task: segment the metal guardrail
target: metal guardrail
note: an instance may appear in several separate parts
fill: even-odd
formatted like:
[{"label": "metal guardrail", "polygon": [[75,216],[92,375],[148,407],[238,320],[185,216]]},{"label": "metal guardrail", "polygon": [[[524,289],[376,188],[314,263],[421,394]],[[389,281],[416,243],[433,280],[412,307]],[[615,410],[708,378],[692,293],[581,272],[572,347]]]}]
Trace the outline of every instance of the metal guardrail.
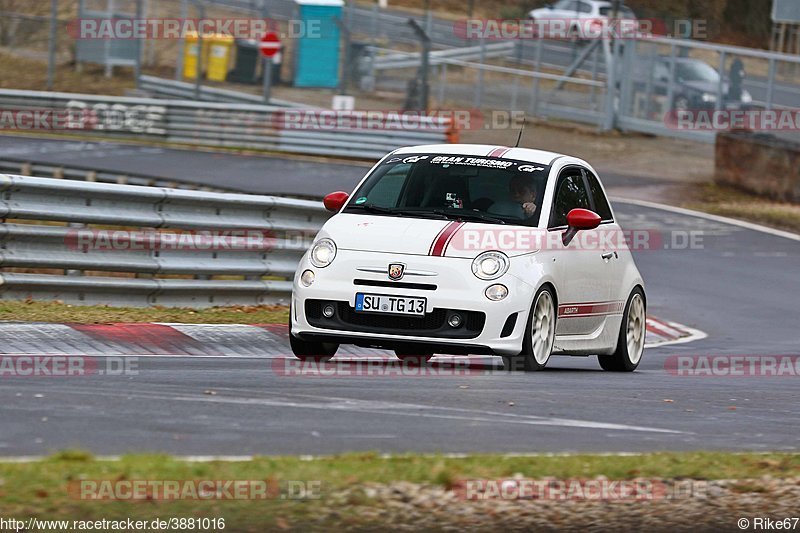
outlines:
[{"label": "metal guardrail", "polygon": [[[151,76],[143,75],[139,79],[139,90],[150,93],[157,98],[189,100],[194,100],[208,102],[220,102],[254,104],[259,105],[264,104],[263,96],[237,91],[202,85],[200,89],[199,99],[196,98],[196,87],[194,83],[173,80]],[[300,103],[274,98],[270,99],[270,105],[279,107],[312,109],[313,107]]]},{"label": "metal guardrail", "polygon": [[[126,185],[81,182],[0,174],[0,299],[60,300],[78,304],[150,305],[198,307],[288,302],[294,270],[309,241],[329,216],[320,202],[267,196],[216,193]],[[152,245],[152,236],[157,234],[160,245]],[[183,238],[188,246],[176,246]],[[99,275],[83,275],[85,270]]]},{"label": "metal guardrail", "polygon": [[[516,48],[516,43],[509,41],[489,44],[436,51],[430,52],[429,65],[439,65],[445,60],[455,60],[468,61],[477,60],[482,57],[486,59],[490,58],[505,57],[513,53]],[[379,70],[407,68],[419,68],[421,61],[420,53],[404,53],[397,52],[375,57],[373,68]]]},{"label": "metal guardrail", "polygon": [[[334,124],[326,124],[322,111],[304,109],[292,110],[280,107],[248,104],[200,102],[64,93],[0,89],[0,108],[11,111],[52,111],[65,113],[68,119],[59,130],[74,134],[101,134],[105,137],[139,139],[196,145],[239,148],[305,154],[375,159],[396,148],[409,145],[449,142],[452,122],[448,117],[404,117],[399,128],[372,128],[356,126],[340,127],[337,116],[330,117]],[[303,120],[293,120],[292,116],[300,116]],[[304,123],[310,115],[312,121]]]},{"label": "metal guardrail", "polygon": [[192,182],[175,179],[157,177],[130,172],[122,173],[70,166],[41,163],[31,161],[30,158],[20,158],[4,156],[0,156],[0,173],[4,172],[26,176],[34,176],[81,181],[131,185],[174,188],[218,192],[239,192],[234,189],[230,189],[222,187],[211,187]]}]

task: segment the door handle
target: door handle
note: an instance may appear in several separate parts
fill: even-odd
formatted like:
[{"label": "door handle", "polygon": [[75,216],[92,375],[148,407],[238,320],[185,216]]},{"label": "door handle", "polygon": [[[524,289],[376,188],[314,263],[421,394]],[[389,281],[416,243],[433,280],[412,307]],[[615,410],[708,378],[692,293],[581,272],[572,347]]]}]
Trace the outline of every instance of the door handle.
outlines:
[{"label": "door handle", "polygon": [[608,252],[601,254],[602,259],[607,261],[610,260],[614,255],[614,253],[612,252]]}]

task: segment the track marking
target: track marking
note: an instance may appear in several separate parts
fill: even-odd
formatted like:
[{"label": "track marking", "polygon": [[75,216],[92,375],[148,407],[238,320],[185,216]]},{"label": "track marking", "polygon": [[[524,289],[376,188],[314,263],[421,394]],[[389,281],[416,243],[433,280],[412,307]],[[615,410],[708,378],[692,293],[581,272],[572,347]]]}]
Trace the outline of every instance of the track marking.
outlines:
[{"label": "track marking", "polygon": [[307,395],[295,395],[317,401],[291,401],[286,399],[284,394],[281,399],[255,398],[236,398],[220,396],[219,392],[227,389],[217,389],[218,396],[174,394],[118,392],[96,389],[89,391],[69,389],[68,393],[74,395],[79,394],[108,397],[119,397],[155,400],[237,405],[320,410],[373,414],[385,416],[417,417],[437,419],[456,420],[473,423],[477,422],[540,426],[566,427],[582,429],[596,429],[673,434],[687,434],[682,431],[651,427],[589,421],[576,419],[556,418],[500,412],[396,402],[377,402],[348,398],[318,397]]}]

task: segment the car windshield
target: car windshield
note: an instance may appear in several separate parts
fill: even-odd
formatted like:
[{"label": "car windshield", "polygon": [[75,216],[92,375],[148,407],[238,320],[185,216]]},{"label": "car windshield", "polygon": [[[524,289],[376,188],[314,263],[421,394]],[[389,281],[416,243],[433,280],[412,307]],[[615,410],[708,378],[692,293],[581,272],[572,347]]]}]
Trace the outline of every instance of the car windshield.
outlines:
[{"label": "car windshield", "polygon": [[678,79],[682,81],[691,81],[718,82],[719,78],[718,72],[712,66],[700,61],[680,61],[676,63],[676,74]]},{"label": "car windshield", "polygon": [[535,226],[538,221],[549,165],[501,158],[459,155],[433,154],[416,154],[389,157],[373,171],[351,198],[344,212],[352,213],[361,212],[390,216],[412,216],[481,222],[496,224],[515,224]]}]

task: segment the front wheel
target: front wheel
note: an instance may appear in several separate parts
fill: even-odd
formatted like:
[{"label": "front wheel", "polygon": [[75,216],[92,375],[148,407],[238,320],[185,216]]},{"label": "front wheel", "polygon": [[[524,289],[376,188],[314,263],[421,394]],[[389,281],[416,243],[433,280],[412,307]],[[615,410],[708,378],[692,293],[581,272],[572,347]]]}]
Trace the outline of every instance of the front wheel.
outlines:
[{"label": "front wheel", "polygon": [[556,325],[556,312],[555,299],[549,287],[541,287],[537,293],[530,313],[524,336],[522,352],[516,356],[504,356],[504,365],[507,370],[518,370],[533,371],[542,370],[549,360],[553,349]]},{"label": "front wheel", "polygon": [[330,343],[311,341],[305,341],[296,337],[290,333],[289,336],[290,342],[290,346],[295,357],[303,361],[309,361],[322,362],[329,361],[335,354],[338,349],[339,345],[335,343]]},{"label": "front wheel", "polygon": [[637,287],[631,292],[624,312],[619,334],[616,351],[611,355],[598,355],[598,361],[603,370],[621,372],[632,372],[638,367],[643,353],[646,333],[646,312],[644,294],[641,288]]},{"label": "front wheel", "polygon": [[291,324],[292,308],[290,304],[289,313],[289,336],[290,346],[293,353],[297,358],[303,361],[310,360],[308,361],[324,362],[330,360],[335,354],[338,349],[339,345],[335,343],[327,343],[311,341],[306,341],[296,337],[291,332]]}]

